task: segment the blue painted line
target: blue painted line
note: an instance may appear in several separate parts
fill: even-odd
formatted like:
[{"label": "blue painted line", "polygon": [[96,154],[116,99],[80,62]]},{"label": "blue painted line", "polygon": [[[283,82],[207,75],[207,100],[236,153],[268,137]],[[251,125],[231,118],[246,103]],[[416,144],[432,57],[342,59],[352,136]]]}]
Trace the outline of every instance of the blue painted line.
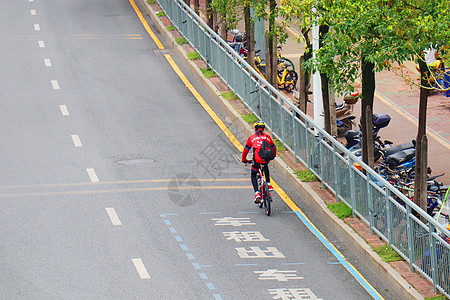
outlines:
[{"label": "blue painted line", "polygon": [[160,214],[160,217],[165,218],[167,216],[174,216],[179,214],[177,213],[167,213],[163,214]]},{"label": "blue painted line", "polygon": [[260,264],[255,264],[257,263],[253,264],[247,263],[249,264],[235,264],[235,266],[257,266]]},{"label": "blue painted line", "polygon": [[223,300],[223,299],[220,294],[213,294],[214,298],[217,300]]},{"label": "blue painted line", "polygon": [[329,262],[326,264],[334,264],[339,265],[343,263],[339,262]]},{"label": "blue painted line", "polygon": [[192,265],[193,265],[195,269],[197,269],[198,270],[203,268],[197,263],[192,263]]},{"label": "blue painted line", "polygon": [[202,269],[204,267],[212,267],[212,265],[201,265]]},{"label": "blue painted line", "polygon": [[187,245],[183,244],[180,245],[180,246],[182,250],[188,250],[188,249]]},{"label": "blue painted line", "polygon": [[204,273],[199,273],[200,277],[203,279],[208,279],[207,275]]},{"label": "blue painted line", "polygon": [[179,236],[174,236],[174,237],[178,242],[182,242],[184,240]]},{"label": "blue painted line", "polygon": [[214,283],[209,282],[205,284],[207,285],[206,286],[211,290],[215,290],[216,289],[214,285],[212,284]]},{"label": "blue painted line", "polygon": [[171,224],[170,220],[166,220],[168,219],[164,220],[164,223],[167,225],[171,225]]},{"label": "blue painted line", "polygon": [[191,253],[186,253],[186,257],[187,255],[188,259],[193,260],[195,259],[193,254]]},{"label": "blue painted line", "polygon": [[294,213],[294,211],[281,211],[281,213]]},{"label": "blue painted line", "polygon": [[373,298],[381,300],[383,299],[381,296],[364,278],[343,256],[317,229],[300,211],[294,211],[298,217],[304,224],[322,243],[338,260],[347,270],[364,288]]},{"label": "blue painted line", "polygon": [[177,233],[176,229],[172,227],[170,227],[169,230],[173,233]]}]

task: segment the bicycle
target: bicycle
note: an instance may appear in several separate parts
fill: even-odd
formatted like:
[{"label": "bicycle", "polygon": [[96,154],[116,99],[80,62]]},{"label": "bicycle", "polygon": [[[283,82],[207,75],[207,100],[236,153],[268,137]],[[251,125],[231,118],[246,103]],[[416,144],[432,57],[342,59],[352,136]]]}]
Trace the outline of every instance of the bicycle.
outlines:
[{"label": "bicycle", "polygon": [[[257,176],[258,184],[258,189],[261,195],[261,199],[259,205],[258,203],[259,208],[265,208],[265,212],[269,217],[271,213],[271,205],[272,199],[268,184],[265,178],[265,174],[263,173],[262,168],[264,166],[268,164],[260,164],[260,169],[259,167]],[[248,163],[253,164],[253,161],[247,161],[246,166],[247,164]]]},{"label": "bicycle", "polygon": [[[278,58],[277,75],[277,80],[278,88],[284,88],[287,92],[291,92],[295,87],[296,83],[298,79],[298,74],[295,72],[293,63],[289,59],[282,57],[277,53]],[[256,70],[261,76],[265,78],[266,66],[265,62],[260,58],[259,54],[260,50],[258,50],[254,53],[256,54],[255,59],[255,64]]]}]

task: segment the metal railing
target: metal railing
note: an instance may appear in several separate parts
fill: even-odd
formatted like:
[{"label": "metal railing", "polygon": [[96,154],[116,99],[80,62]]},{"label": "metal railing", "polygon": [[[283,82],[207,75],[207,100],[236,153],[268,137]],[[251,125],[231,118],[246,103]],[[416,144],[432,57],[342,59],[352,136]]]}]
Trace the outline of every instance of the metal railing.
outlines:
[{"label": "metal railing", "polygon": [[[345,147],[317,125],[253,69],[192,10],[182,0],[158,0],[159,4],[174,25],[209,65],[245,103],[256,116],[264,120],[276,138],[303,163],[318,176],[322,183],[336,195],[336,199],[345,203],[352,208],[353,213],[369,225],[371,232],[375,232],[403,257],[410,265],[411,270],[419,272],[433,283],[435,289],[450,297],[450,245],[441,238],[450,236],[450,232],[358,158],[349,152]],[[354,165],[356,161],[365,171],[358,170]]]}]

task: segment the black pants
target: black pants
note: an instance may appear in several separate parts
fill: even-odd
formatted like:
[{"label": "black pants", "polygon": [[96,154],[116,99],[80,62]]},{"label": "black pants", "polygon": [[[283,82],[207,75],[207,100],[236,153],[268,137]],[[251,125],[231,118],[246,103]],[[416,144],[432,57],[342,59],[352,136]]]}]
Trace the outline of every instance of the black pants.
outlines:
[{"label": "black pants", "polygon": [[270,175],[268,166],[268,162],[267,164],[260,164],[255,162],[252,164],[251,171],[251,179],[252,185],[256,194],[257,190],[258,192],[258,185],[257,178],[258,170],[261,168],[267,182],[270,182]]}]

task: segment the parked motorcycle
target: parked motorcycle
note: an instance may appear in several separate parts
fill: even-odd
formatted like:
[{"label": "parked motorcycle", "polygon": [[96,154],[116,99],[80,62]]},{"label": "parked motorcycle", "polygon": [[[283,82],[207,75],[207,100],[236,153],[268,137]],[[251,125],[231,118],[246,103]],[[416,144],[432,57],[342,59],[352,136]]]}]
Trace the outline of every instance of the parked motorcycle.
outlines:
[{"label": "parked motorcycle", "polygon": [[[348,130],[344,135],[346,142],[345,147],[351,151],[354,155],[358,156],[362,156],[362,144],[361,146],[362,133],[361,129],[357,130]],[[391,119],[389,115],[382,113],[377,113],[373,115],[373,137],[374,141],[378,140],[378,133],[380,129],[387,127]],[[374,143],[374,161],[376,162],[382,155],[382,150],[380,146],[375,142]]]}]

